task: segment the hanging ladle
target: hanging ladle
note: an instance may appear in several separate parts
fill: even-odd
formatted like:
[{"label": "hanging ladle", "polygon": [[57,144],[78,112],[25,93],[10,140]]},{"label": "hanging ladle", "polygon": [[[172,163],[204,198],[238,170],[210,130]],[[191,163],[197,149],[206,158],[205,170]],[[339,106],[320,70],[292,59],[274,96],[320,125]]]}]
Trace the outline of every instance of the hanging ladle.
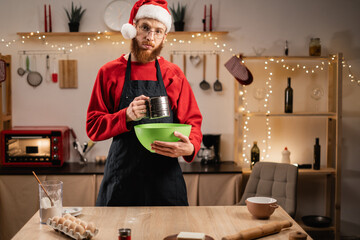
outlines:
[{"label": "hanging ladle", "polygon": [[203,60],[203,79],[200,84],[200,88],[203,90],[207,90],[210,89],[210,84],[205,80],[206,72],[206,56],[204,53]]},{"label": "hanging ladle", "polygon": [[213,85],[214,91],[222,91],[222,83],[218,80],[219,78],[219,54],[216,54],[216,75],[217,79],[214,83]]},{"label": "hanging ladle", "polygon": [[23,54],[20,54],[19,59],[19,69],[18,67],[17,72],[19,76],[23,76],[26,72],[26,71],[23,67]]}]

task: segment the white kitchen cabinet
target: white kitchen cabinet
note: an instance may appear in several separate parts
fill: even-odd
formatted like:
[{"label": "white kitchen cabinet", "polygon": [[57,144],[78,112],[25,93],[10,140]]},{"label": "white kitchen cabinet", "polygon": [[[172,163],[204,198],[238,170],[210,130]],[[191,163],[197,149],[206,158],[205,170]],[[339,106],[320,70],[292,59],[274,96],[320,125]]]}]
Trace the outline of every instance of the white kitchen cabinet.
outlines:
[{"label": "white kitchen cabinet", "polygon": [[[334,231],[337,240],[340,236],[340,165],[342,97],[342,53],[326,57],[243,57],[243,61],[254,76],[254,83],[244,87],[235,81],[234,102],[234,158],[235,162],[242,166],[245,172],[250,172],[250,153],[253,142],[257,140],[260,151],[260,161],[268,161],[281,162],[281,152],[286,146],[290,151],[291,163],[304,164],[313,164],[315,138],[320,138],[321,152],[321,170],[303,169],[299,170],[299,186],[303,186],[301,180],[309,184],[318,184],[317,179],[322,177],[326,184],[320,188],[324,189],[322,209],[322,215],[331,216],[334,225],[328,229]],[[291,84],[294,92],[293,103],[293,113],[284,113],[284,95],[288,77],[291,77]],[[310,195],[305,194],[311,206],[313,199]],[[313,231],[317,229],[303,227],[307,230]]]}]

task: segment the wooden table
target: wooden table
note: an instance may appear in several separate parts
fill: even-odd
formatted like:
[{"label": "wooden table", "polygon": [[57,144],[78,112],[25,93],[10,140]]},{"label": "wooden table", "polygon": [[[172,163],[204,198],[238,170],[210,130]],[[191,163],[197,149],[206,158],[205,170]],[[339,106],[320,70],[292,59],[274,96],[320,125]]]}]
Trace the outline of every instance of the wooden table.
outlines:
[{"label": "wooden table", "polygon": [[[191,206],[189,207],[84,207],[82,213],[78,217],[87,222],[94,222],[100,232],[93,239],[113,240],[118,239],[118,228],[131,228],[132,232],[132,240],[161,240],[170,235],[176,234],[182,231],[191,232],[202,232],[212,237],[217,240],[225,236],[234,234],[242,230],[275,221],[289,220],[294,224],[291,228],[282,230],[280,233],[262,238],[265,239],[288,239],[291,232],[298,231],[305,232],[280,206],[268,220],[259,220],[252,217],[245,206]],[[66,237],[60,233],[55,231],[50,227],[39,223],[39,212],[37,212],[23,227],[14,237],[13,240],[21,239],[32,240],[66,239]]]}]

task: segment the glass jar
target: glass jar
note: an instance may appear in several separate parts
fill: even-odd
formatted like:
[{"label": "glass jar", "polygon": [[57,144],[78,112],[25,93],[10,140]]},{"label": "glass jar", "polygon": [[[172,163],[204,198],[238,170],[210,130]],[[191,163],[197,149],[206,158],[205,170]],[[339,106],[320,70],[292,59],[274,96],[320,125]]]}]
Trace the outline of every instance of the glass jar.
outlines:
[{"label": "glass jar", "polygon": [[312,38],[310,39],[309,50],[309,55],[312,56],[321,56],[321,49],[320,38]]}]

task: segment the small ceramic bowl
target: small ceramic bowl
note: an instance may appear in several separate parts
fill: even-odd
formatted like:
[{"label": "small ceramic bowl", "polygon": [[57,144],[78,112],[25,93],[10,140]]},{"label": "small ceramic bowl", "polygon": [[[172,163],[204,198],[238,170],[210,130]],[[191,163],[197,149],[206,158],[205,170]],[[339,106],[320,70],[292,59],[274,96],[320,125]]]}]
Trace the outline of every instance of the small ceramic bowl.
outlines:
[{"label": "small ceramic bowl", "polygon": [[277,200],[273,198],[267,197],[250,197],[245,200],[247,207],[249,211],[255,218],[264,219],[268,218],[273,214],[274,210],[278,207]]}]

